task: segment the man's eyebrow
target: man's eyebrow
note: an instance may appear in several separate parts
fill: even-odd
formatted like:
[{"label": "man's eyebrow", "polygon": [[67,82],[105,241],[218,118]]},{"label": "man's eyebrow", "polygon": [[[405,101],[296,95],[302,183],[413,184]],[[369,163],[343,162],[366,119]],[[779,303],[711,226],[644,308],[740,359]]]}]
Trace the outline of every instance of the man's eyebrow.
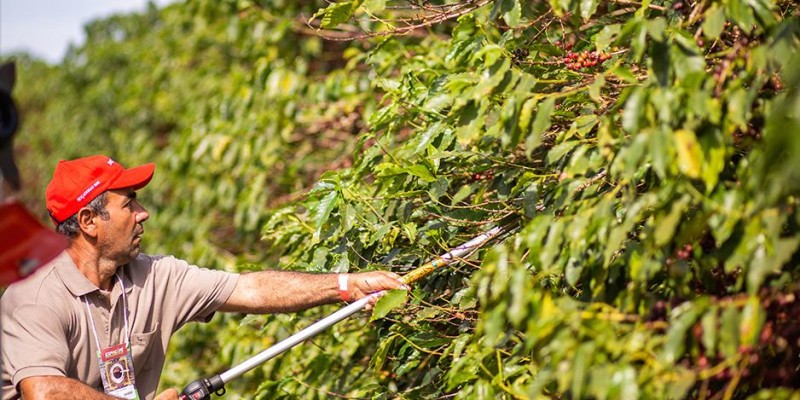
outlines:
[{"label": "man's eyebrow", "polygon": [[127,194],[126,196],[128,199],[135,200],[137,198],[137,194],[135,191]]}]

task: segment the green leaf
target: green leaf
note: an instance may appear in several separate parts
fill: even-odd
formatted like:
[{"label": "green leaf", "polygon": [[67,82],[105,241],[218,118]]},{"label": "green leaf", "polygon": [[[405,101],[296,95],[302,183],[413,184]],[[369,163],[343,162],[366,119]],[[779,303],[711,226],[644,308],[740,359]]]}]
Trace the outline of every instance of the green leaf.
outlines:
[{"label": "green leaf", "polygon": [[452,348],[452,357],[455,361],[460,358],[465,347],[469,341],[472,336],[471,334],[460,334],[456,339],[452,341],[450,348]]},{"label": "green leaf", "polygon": [[476,379],[478,370],[478,365],[469,357],[462,357],[451,364],[451,369],[447,373],[447,390],[450,391],[466,382],[471,381]]},{"label": "green leaf", "polygon": [[626,365],[621,367],[619,371],[614,375],[614,379],[612,379],[610,393],[612,398],[627,399],[633,399],[640,398],[639,394],[639,390],[636,378],[636,371],[631,365]]},{"label": "green leaf", "polygon": [[702,25],[704,37],[709,40],[716,40],[720,35],[724,27],[725,17],[724,10],[715,3],[708,8],[704,14],[704,20]]},{"label": "green leaf", "polygon": [[596,35],[594,41],[597,51],[603,52],[607,50],[609,46],[616,38],[619,34],[622,27],[618,24],[605,25],[600,32]]},{"label": "green leaf", "polygon": [[728,6],[726,10],[728,15],[745,33],[749,34],[756,22],[752,10],[748,4],[748,0],[729,0],[724,3]]},{"label": "green leaf", "polygon": [[678,158],[678,166],[680,171],[691,178],[699,178],[701,175],[701,167],[703,163],[703,155],[699,144],[694,133],[688,130],[682,129],[674,132],[674,137]]},{"label": "green leaf", "polygon": [[592,132],[597,124],[601,121],[596,115],[592,114],[585,114],[587,115],[582,115],[576,118],[570,128],[570,131],[576,133],[580,138],[584,138]]},{"label": "green leaf", "polygon": [[629,84],[638,84],[638,80],[630,69],[622,65],[617,65],[612,68],[609,72],[621,80]]},{"label": "green leaf", "polygon": [[759,336],[766,317],[765,312],[761,306],[759,297],[754,295],[749,296],[746,304],[742,312],[739,329],[740,335],[740,344],[751,347],[751,348],[757,345],[759,341]]},{"label": "green leaf", "polygon": [[[779,239],[776,241],[770,241],[769,246],[761,240],[757,239],[761,242],[754,252],[754,255],[749,266],[747,276],[747,284],[748,292],[752,294],[757,293],[763,283],[768,275],[779,273],[782,266],[788,262],[800,246],[800,236]],[[766,233],[763,231],[757,233],[757,237],[761,237]]]},{"label": "green leaf", "polygon": [[597,9],[599,1],[597,0],[581,0],[580,5],[580,12],[581,16],[585,21],[591,18],[595,13]]},{"label": "green leaf", "polygon": [[388,355],[393,343],[397,336],[398,335],[393,333],[388,336],[381,341],[371,359],[370,362],[372,369],[377,371],[382,370],[385,364]]},{"label": "green leaf", "polygon": [[455,205],[459,203],[465,199],[473,193],[474,189],[473,185],[462,185],[453,197],[452,201]]},{"label": "green leaf", "polygon": [[622,119],[622,126],[628,133],[635,133],[639,130],[640,122],[644,100],[644,95],[641,89],[636,88],[626,101]]},{"label": "green leaf", "polygon": [[549,98],[542,102],[537,111],[533,124],[531,132],[526,139],[526,151],[529,157],[532,152],[541,142],[543,133],[547,131],[551,125],[550,117],[553,111],[555,99]]},{"label": "green leaf", "polygon": [[702,343],[708,354],[715,354],[716,352],[718,336],[719,322],[718,313],[719,311],[717,305],[712,305],[710,309],[703,316],[701,320],[701,325],[703,329]]},{"label": "green leaf", "polygon": [[386,235],[392,228],[393,226],[390,222],[385,224],[381,224],[379,228],[371,235],[370,235],[369,239],[365,241],[365,244],[370,245],[375,244],[373,243],[378,242],[383,239]]},{"label": "green leaf", "polygon": [[529,314],[530,297],[528,294],[530,290],[528,286],[530,274],[525,268],[517,268],[511,273],[513,274],[509,286],[509,290],[511,294],[511,300],[508,309],[508,317],[510,322],[516,326],[522,326],[524,321],[531,316]]},{"label": "green leaf", "polygon": [[670,325],[666,336],[666,340],[661,358],[665,362],[669,364],[675,363],[683,356],[686,343],[686,336],[688,331],[705,309],[708,303],[707,299],[691,302],[687,302],[674,309],[670,317]]},{"label": "green leaf", "polygon": [[657,246],[663,246],[669,243],[673,238],[674,233],[677,226],[680,222],[684,212],[689,202],[689,197],[684,195],[681,199],[673,203],[670,212],[664,218],[660,218],[655,221],[656,225],[654,238]]},{"label": "green leaf", "polygon": [[725,242],[729,239],[742,216],[739,211],[743,209],[744,204],[743,194],[737,190],[724,193],[720,202],[724,210],[728,210],[726,214],[716,213],[711,215],[709,219],[709,224],[716,243],[721,244]]},{"label": "green leaf", "polygon": [[719,330],[719,349],[723,356],[727,358],[732,358],[737,357],[740,342],[739,339],[740,315],[736,307],[732,305],[727,305],[723,310],[721,320],[721,326]]},{"label": "green leaf", "polygon": [[665,33],[667,25],[666,20],[661,17],[656,17],[658,18],[648,19],[646,23],[647,25],[647,31],[650,36],[657,42],[661,42],[665,41]]},{"label": "green leaf", "polygon": [[426,112],[434,113],[438,113],[445,109],[453,104],[453,97],[448,94],[438,94],[427,99],[425,103],[422,107]]},{"label": "green leaf", "polygon": [[394,310],[404,305],[407,301],[408,295],[408,291],[404,290],[390,290],[385,293],[377,302],[374,307],[370,320],[373,321],[384,317]]},{"label": "green leaf", "polygon": [[335,28],[340,24],[349,20],[364,0],[354,0],[334,3],[324,9],[323,16],[321,23],[321,27],[325,29],[331,29]]},{"label": "green leaf", "polygon": [[[663,87],[668,87],[671,83],[671,74],[673,63],[671,57],[671,47],[669,43],[661,42],[655,42],[650,47],[649,51],[651,63],[650,64],[658,83]],[[671,116],[671,113],[661,113],[662,115]],[[655,99],[652,102],[657,103]],[[662,105],[666,105],[663,102]]]},{"label": "green leaf", "polygon": [[443,177],[439,177],[436,181],[432,183],[428,192],[428,193],[432,200],[438,201],[440,198],[446,194],[449,187],[449,181]]},{"label": "green leaf", "polygon": [[561,143],[555,146],[548,151],[547,158],[549,164],[553,164],[557,162],[567,155],[571,151],[577,146],[581,144],[581,142],[577,140],[570,140]]},{"label": "green leaf", "polygon": [[563,221],[557,221],[552,223],[548,232],[546,243],[539,255],[539,259],[543,268],[547,269],[553,267],[553,264],[559,254],[561,254],[563,241],[564,240],[563,233],[564,225]]},{"label": "green leaf", "polygon": [[747,92],[743,89],[740,88],[733,91],[729,96],[727,117],[737,128],[745,128],[747,124],[750,107],[750,100]]},{"label": "green leaf", "polygon": [[580,259],[570,258],[567,263],[565,270],[565,277],[568,284],[572,286],[576,286],[579,282],[580,277],[584,267]]},{"label": "green leaf", "polygon": [[327,221],[329,216],[333,209],[337,206],[340,199],[338,191],[332,191],[321,199],[316,209],[315,226],[316,230],[314,236],[318,240],[323,226]]},{"label": "green leaf", "polygon": [[370,13],[374,14],[379,13],[384,11],[386,7],[386,0],[364,0],[364,6]]},{"label": "green leaf", "polygon": [[598,103],[602,103],[601,90],[606,85],[606,81],[603,75],[597,75],[596,79],[592,83],[589,87],[589,92],[591,99]]},{"label": "green leaf", "polygon": [[521,7],[520,0],[503,0],[504,3],[511,2],[511,7],[505,10],[504,9],[503,18],[504,20],[509,27],[514,28],[520,25],[521,15]]},{"label": "green leaf", "polygon": [[409,172],[409,173],[421,179],[425,182],[430,183],[436,181],[436,177],[430,171],[427,166],[420,164],[416,164],[418,165],[413,165],[405,169]]},{"label": "green leaf", "polygon": [[776,23],[775,14],[772,9],[776,7],[772,2],[765,0],[752,0],[748,2],[752,8],[763,27],[772,27]]},{"label": "green leaf", "polygon": [[[481,72],[480,82],[471,90],[473,99],[478,100],[483,99],[491,95],[494,91],[503,81],[506,73],[511,68],[511,60],[505,56],[501,58],[502,54],[499,49],[496,51],[486,51],[486,59],[487,67]],[[493,63],[489,64],[490,60]]]},{"label": "green leaf", "polygon": [[720,130],[714,130],[711,132],[706,132],[700,139],[702,151],[706,156],[704,162],[702,170],[702,178],[706,185],[706,193],[711,193],[716,186],[724,169],[727,157],[726,147]]},{"label": "green leaf", "polygon": [[537,101],[535,98],[528,98],[523,104],[520,110],[518,121],[519,126],[519,130],[522,135],[528,135],[531,121],[533,114]]},{"label": "green leaf", "polygon": [[595,346],[594,342],[582,343],[577,349],[572,370],[573,376],[570,395],[576,398],[582,398],[583,388],[587,377],[587,373],[591,368],[595,351]]},{"label": "green leaf", "polygon": [[500,121],[503,126],[501,137],[504,147],[516,147],[520,139],[522,132],[518,130],[518,122],[519,118],[518,113],[517,101],[516,97],[512,96],[507,99],[507,100],[501,110],[500,115]]},{"label": "green leaf", "polygon": [[650,136],[649,145],[649,154],[655,171],[661,179],[666,179],[670,168],[675,156],[675,151],[672,137],[672,132],[661,129],[649,132]]}]

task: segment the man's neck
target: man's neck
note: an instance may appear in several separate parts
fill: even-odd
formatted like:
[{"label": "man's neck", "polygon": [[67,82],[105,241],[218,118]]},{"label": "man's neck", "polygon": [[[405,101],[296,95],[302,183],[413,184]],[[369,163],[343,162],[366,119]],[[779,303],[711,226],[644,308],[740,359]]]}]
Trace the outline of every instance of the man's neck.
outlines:
[{"label": "man's neck", "polygon": [[110,260],[104,259],[90,246],[82,246],[80,243],[74,242],[68,247],[67,252],[71,257],[78,269],[89,281],[102,290],[107,291],[111,290],[113,283],[113,278],[119,266]]}]

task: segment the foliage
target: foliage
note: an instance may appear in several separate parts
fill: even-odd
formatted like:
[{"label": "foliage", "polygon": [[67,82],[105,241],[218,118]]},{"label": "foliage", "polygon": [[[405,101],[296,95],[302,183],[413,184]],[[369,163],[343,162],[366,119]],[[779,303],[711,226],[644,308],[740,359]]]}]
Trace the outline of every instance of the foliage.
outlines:
[{"label": "foliage", "polygon": [[[148,246],[202,263],[241,270],[257,269],[263,263],[307,271],[354,271],[378,268],[402,273],[514,214],[524,219],[520,232],[452,268],[440,269],[414,287],[406,304],[381,304],[384,318],[348,320],[230,384],[232,395],[248,398],[326,398],[332,396],[391,398],[582,398],[752,398],[796,397],[800,306],[798,212],[800,129],[800,28],[796,4],[785,1],[526,1],[514,0],[408,3],[409,9],[374,0],[298,5],[286,2],[196,1],[89,24],[90,44],[74,50],[57,70],[29,62],[41,77],[20,83],[32,91],[18,94],[34,125],[26,126],[23,163],[41,177],[47,148],[62,158],[97,149],[130,164],[152,159],[160,163],[155,185],[146,194],[154,209]],[[297,315],[217,317],[211,326],[192,326],[176,339],[165,384],[177,386],[239,362],[333,310],[325,307]]]}]

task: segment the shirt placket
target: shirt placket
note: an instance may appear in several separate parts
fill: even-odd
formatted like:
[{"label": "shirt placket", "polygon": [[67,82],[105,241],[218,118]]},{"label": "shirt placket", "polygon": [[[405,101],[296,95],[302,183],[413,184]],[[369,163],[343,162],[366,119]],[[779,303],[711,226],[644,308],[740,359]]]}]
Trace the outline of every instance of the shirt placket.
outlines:
[{"label": "shirt placket", "polygon": [[100,343],[103,348],[106,348],[116,344],[113,330],[114,326],[112,319],[114,314],[114,305],[110,303],[109,297],[100,292],[96,292],[95,296],[96,300],[95,307],[95,321],[99,324],[95,328],[98,335]]},{"label": "shirt placket", "polygon": [[109,346],[116,345],[125,342],[125,335],[123,331],[124,327],[122,312],[126,311],[119,309],[123,307],[120,298],[121,291],[118,283],[116,284],[110,294],[110,298],[109,321],[106,329],[110,339],[113,343],[109,342]]}]

